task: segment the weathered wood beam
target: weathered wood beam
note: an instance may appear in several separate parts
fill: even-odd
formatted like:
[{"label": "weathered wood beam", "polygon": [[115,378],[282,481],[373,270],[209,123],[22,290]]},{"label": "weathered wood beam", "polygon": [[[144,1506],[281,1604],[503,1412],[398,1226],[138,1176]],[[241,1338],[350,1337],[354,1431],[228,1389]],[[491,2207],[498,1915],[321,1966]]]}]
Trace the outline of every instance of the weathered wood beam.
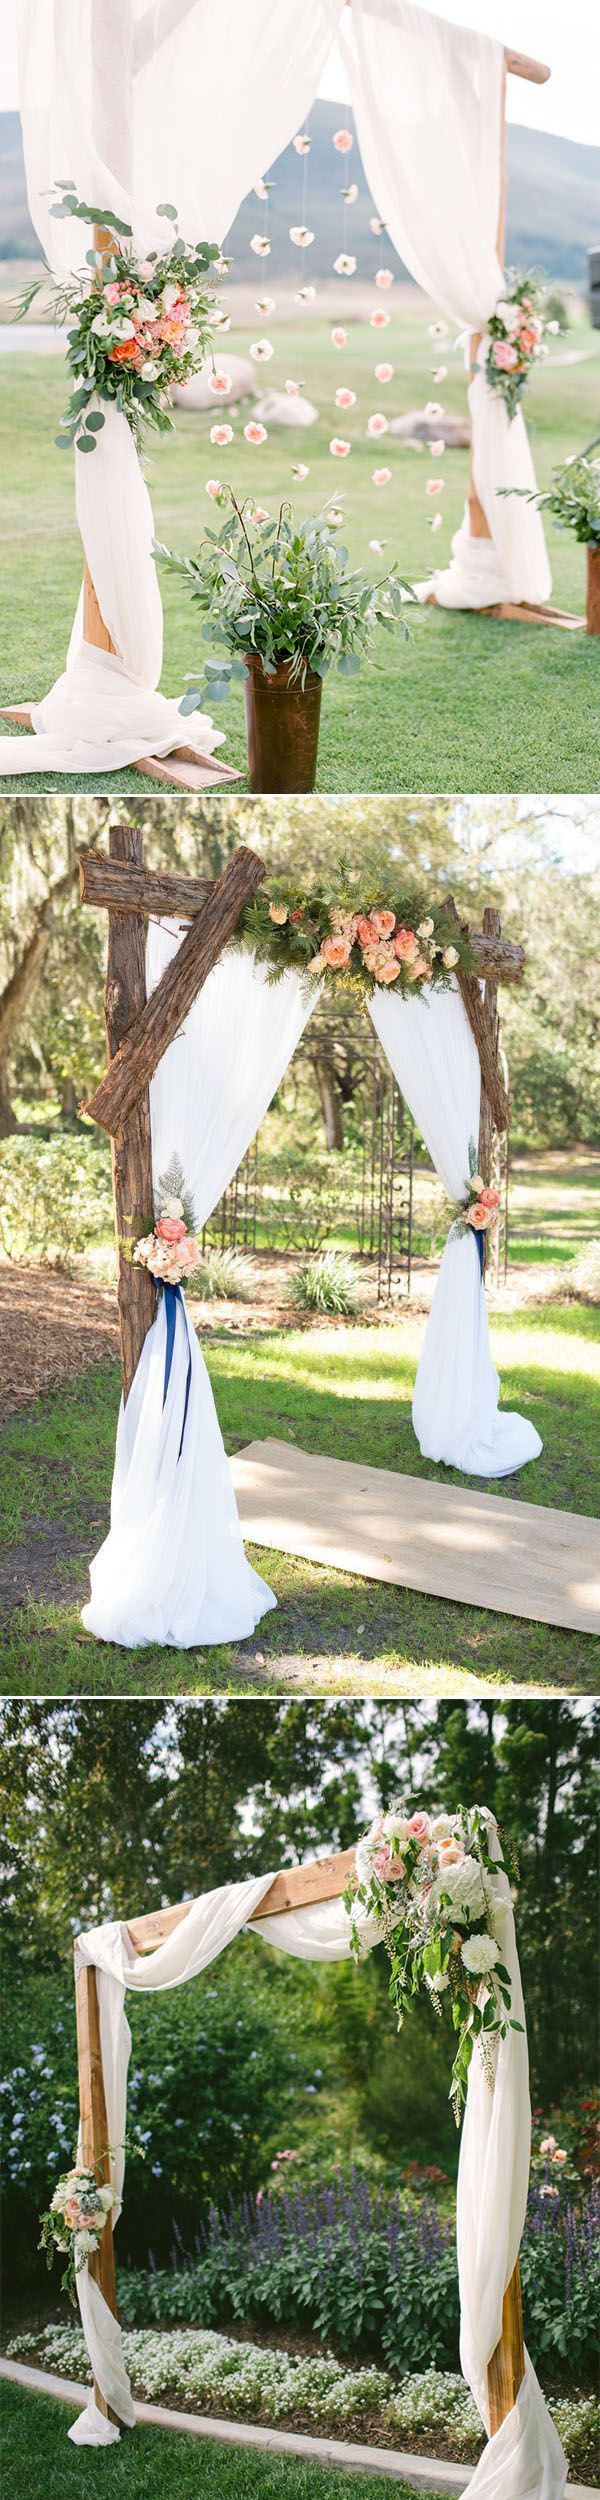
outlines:
[{"label": "weathered wood beam", "polygon": [[81,902],[91,906],[128,913],[135,911],[151,916],[191,920],[203,907],[217,880],[190,878],[182,874],[163,874],[150,871],[142,864],[121,864],[94,849],[81,857],[79,864]]},{"label": "weathered wood beam", "polygon": [[[107,2117],[101,2051],[98,1995],[96,1971],[92,1966],[83,1963],[78,1970],[76,1961],[75,1989],[81,2142],[81,2154],[84,2165],[94,2170],[98,2184],[110,2184],[110,2166]],[[88,2260],[90,2274],[98,2284],[110,2310],[116,2315],[115,2263],[112,2225],[110,2215],[101,2234],[98,2250]],[[94,2397],[99,2410],[114,2423],[118,2418],[110,2409],[98,2383],[94,2379]]]},{"label": "weathered wood beam", "polygon": [[[156,1288],[149,1272],[122,1254],[121,1242],[137,1238],[153,1224],[154,1207],[149,1092],[146,1084],[120,1133],[112,1141],[113,1197],[118,1266],[118,1300],[123,1396],[127,1400],[146,1335],[155,1315]],[[138,914],[119,915],[109,912],[108,954],[104,1005],[109,1073],[132,1025],[146,1003],[145,948],[145,920]],[[122,825],[109,828],[110,863],[116,875],[131,873],[142,862],[142,834],[136,829]]]},{"label": "weathered wood beam", "polygon": [[[264,865],[253,852],[242,846],[209,892],[203,913],[195,918],[175,956],[171,960],[151,996],[133,1022],[98,1090],[83,1108],[113,1136],[120,1136],[131,1112],[190,1009],[238,923],[241,912],[265,876]],[[125,914],[115,916],[119,926],[128,926]]]},{"label": "weathered wood beam", "polygon": [[[494,1133],[495,1125],[492,1104],[488,1095],[486,1083],[482,1079],[480,1106],[480,1115],[478,1149],[478,1169],[487,1183],[491,1182]],[[502,1082],[499,1060],[500,1036],[500,1025],[497,1000],[497,981],[488,975],[485,982],[482,1009],[487,1025],[492,1053]],[[501,928],[500,912],[494,907],[489,906],[484,909],[484,931],[492,940],[500,938]]]},{"label": "weathered wood beam", "polygon": [[[505,1130],[508,1118],[508,1097],[503,1082],[487,1019],[478,976],[474,973],[457,971],[456,980],[478,1051],[483,1085],[491,1108],[493,1124],[501,1132]],[[444,908],[460,929],[461,924],[453,895],[449,894],[444,897]]]},{"label": "weathered wood beam", "polygon": [[[340,1897],[352,1875],[355,1859],[354,1847],[343,1852],[280,1872],[252,1916],[254,1920],[319,1901]],[[187,1901],[128,1921],[128,1933],[134,1949],[141,1953],[153,1951],[183,1922],[192,1904]]]}]

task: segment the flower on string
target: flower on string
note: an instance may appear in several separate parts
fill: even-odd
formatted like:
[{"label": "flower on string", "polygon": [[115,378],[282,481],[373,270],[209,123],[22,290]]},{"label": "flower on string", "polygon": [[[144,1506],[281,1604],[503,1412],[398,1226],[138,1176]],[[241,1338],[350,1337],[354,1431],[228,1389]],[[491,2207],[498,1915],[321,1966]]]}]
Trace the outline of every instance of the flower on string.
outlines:
[{"label": "flower on string", "polygon": [[342,409],[348,409],[356,404],[356,393],[344,385],[336,390],[335,395],[335,402],[336,406]]},{"label": "flower on string", "polygon": [[212,444],[218,447],[222,447],[230,443],[234,438],[234,431],[230,424],[216,424],[210,430],[210,440]]},{"label": "flower on string", "polygon": [[372,476],[372,481],[376,487],[384,487],[390,483],[392,473],[390,469],[385,467],[381,467],[373,471]]},{"label": "flower on string", "polygon": [[333,265],[335,273],[343,276],[350,277],[355,273],[357,265],[356,257],[342,252],[337,257]]},{"label": "flower on string", "polygon": [[343,327],[335,326],[331,332],[331,340],[335,347],[339,349],[343,349],[347,343],[347,332]]},{"label": "flower on string", "polygon": [[309,475],[309,468],[307,464],[301,462],[292,465],[292,474],[297,482],[303,482]]},{"label": "flower on string", "polygon": [[432,478],[427,479],[426,486],[426,494],[431,497],[436,496],[443,491],[445,482],[443,478]]},{"label": "flower on string", "polygon": [[263,338],[256,341],[250,345],[249,353],[251,358],[257,362],[269,361],[274,352],[272,343],[267,338]]},{"label": "flower on string", "polygon": [[443,365],[433,371],[433,379],[435,383],[442,383],[447,377],[448,369]]},{"label": "flower on string", "polygon": [[442,419],[445,412],[441,403],[430,401],[426,404],[424,412],[426,419],[432,422],[438,421]]},{"label": "flower on string", "polygon": [[270,187],[261,177],[253,186],[255,194],[260,200],[267,200]]},{"label": "flower on string", "polygon": [[359,196],[357,183],[353,183],[343,190],[341,195],[344,201],[346,206],[353,206],[356,202]]},{"label": "flower on string", "polygon": [[345,128],[340,128],[337,132],[333,134],[333,145],[336,150],[341,153],[347,153],[353,148],[353,137],[350,131]]},{"label": "flower on string", "polygon": [[448,336],[448,323],[443,320],[438,320],[428,325],[428,334],[432,339],[441,340]]},{"label": "flower on string", "polygon": [[301,386],[297,381],[292,378],[287,378],[284,386],[286,394],[292,398],[300,394]]},{"label": "flower on string", "polygon": [[257,233],[251,239],[250,247],[257,256],[264,257],[269,256],[271,249],[271,245],[268,237]]},{"label": "flower on string", "polygon": [[276,300],[268,296],[264,296],[255,300],[255,308],[262,317],[266,318],[276,310]]},{"label": "flower on string", "polygon": [[334,457],[344,458],[350,454],[351,448],[350,442],[341,438],[334,438],[330,441],[329,448],[330,452]]},{"label": "flower on string", "polygon": [[267,429],[263,424],[256,420],[251,420],[244,428],[244,434],[245,438],[250,444],[257,445],[262,444],[267,438]]},{"label": "flower on string", "polygon": [[309,134],[305,132],[295,135],[292,143],[295,150],[298,155],[303,156],[307,154],[310,150],[312,142]]},{"label": "flower on string", "polygon": [[315,238],[314,232],[304,225],[289,228],[289,237],[293,244],[299,248],[306,248],[313,243]]},{"label": "flower on string", "polygon": [[381,385],[385,385],[392,379],[394,372],[394,366],[390,363],[378,363],[375,368],[375,377]]},{"label": "flower on string", "polygon": [[379,555],[383,554],[386,542],[375,538],[369,540],[369,550]]},{"label": "flower on string", "polygon": [[370,231],[376,236],[381,235],[386,229],[382,220],[375,214],[369,221]]},{"label": "flower on string", "polygon": [[296,291],[294,300],[298,302],[307,304],[314,300],[316,293],[315,285],[311,284],[302,287]]},{"label": "flower on string", "polygon": [[394,274],[389,268],[381,268],[376,272],[375,279],[375,284],[380,290],[385,291],[394,283]]},{"label": "flower on string", "polygon": [[373,437],[378,437],[384,434],[388,429],[388,419],[380,412],[376,412],[368,418],[367,428],[368,434]]},{"label": "flower on string", "polygon": [[446,448],[446,444],[444,438],[439,438],[431,441],[430,446],[431,453],[434,458],[439,458],[444,455]]},{"label": "flower on string", "polygon": [[231,376],[222,371],[215,370],[209,378],[209,387],[212,394],[216,396],[227,396],[231,390],[232,384]]},{"label": "flower on string", "polygon": [[441,513],[436,513],[432,518],[430,526],[432,531],[437,533],[443,527],[443,517]]},{"label": "flower on string", "polygon": [[391,320],[391,314],[382,307],[376,307],[370,316],[370,325],[378,330],[390,325]]}]

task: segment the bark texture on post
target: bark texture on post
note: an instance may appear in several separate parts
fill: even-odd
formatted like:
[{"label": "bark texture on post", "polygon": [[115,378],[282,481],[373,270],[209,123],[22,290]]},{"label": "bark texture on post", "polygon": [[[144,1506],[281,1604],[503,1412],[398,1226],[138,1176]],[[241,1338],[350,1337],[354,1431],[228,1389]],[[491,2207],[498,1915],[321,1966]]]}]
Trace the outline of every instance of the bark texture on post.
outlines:
[{"label": "bark texture on post", "polygon": [[[478,1152],[478,1168],[488,1185],[491,1179],[495,1122],[492,1103],[482,1074]],[[497,980],[486,977],[482,1009],[488,1029],[490,1045],[495,1065],[499,1068],[500,1023],[497,1001]],[[501,934],[501,918],[498,910],[489,906],[484,909],[483,922],[484,934],[493,939],[499,939]]]},{"label": "bark texture on post", "polygon": [[[219,880],[210,888],[203,913],[194,919],[185,937],[146,1004],[142,1006],[110,1064],[107,1075],[85,1108],[90,1115],[114,1137],[118,1137],[148,1085],[156,1066],[181,1027],[202,986],[236,928],[242,910],[265,876],[264,865],[253,852],[243,846],[236,853]],[[115,930],[122,929],[124,944],[130,917],[122,914],[115,916]]]},{"label": "bark texture on post", "polygon": [[[478,1051],[481,1070],[482,1084],[492,1111],[493,1125],[501,1131],[506,1128],[508,1113],[508,1097],[503,1082],[477,975],[471,972],[456,971],[456,979]],[[449,893],[444,898],[444,908],[460,929],[461,924],[453,895]],[[490,964],[490,944],[499,949],[500,939],[491,939],[491,932],[484,942],[488,950],[486,971]],[[510,949],[511,955],[517,954],[521,959],[519,966],[509,977],[521,977],[524,959],[521,950]],[[477,942],[469,930],[469,940],[475,955],[477,950]]]},{"label": "bark texture on post", "polygon": [[493,2436],[513,2408],[523,2379],[525,2366],[520,2266],[518,2258],[504,2296],[501,2337],[488,2367],[488,2393],[490,2412],[490,2431]]},{"label": "bark texture on post", "polygon": [[[108,2129],[101,2054],[98,1993],[95,1968],[83,1964],[76,1974],[75,1987],[82,2161],[94,2170],[98,2184],[110,2184],[110,2163],[108,2147]],[[101,2234],[98,2250],[88,2260],[90,2274],[98,2284],[112,2313],[117,2315],[113,2232],[110,2215]],[[102,2392],[94,2379],[94,2399],[101,2412],[114,2422],[119,2419],[110,2409]]]},{"label": "bark texture on post", "polygon": [[81,901],[86,904],[129,913],[135,911],[155,917],[182,918],[188,923],[205,905],[215,880],[190,878],[182,874],[156,873],[137,863],[129,863],[120,867],[116,860],[107,861],[103,854],[92,850],[81,857],[79,865]]},{"label": "bark texture on post", "polygon": [[[136,1238],[152,1224],[154,1214],[149,1093],[146,1083],[128,1117],[112,1140],[113,1187],[118,1266],[118,1297],[123,1396],[127,1400],[148,1329],[153,1321],[156,1303],[154,1282],[146,1270],[124,1257],[119,1246],[123,1239]],[[131,1026],[146,1004],[145,953],[145,922],[139,914],[113,914],[109,907],[109,927],[105,1012],[109,1070]],[[110,861],[142,865],[142,835],[136,829],[120,826],[109,829]]]}]

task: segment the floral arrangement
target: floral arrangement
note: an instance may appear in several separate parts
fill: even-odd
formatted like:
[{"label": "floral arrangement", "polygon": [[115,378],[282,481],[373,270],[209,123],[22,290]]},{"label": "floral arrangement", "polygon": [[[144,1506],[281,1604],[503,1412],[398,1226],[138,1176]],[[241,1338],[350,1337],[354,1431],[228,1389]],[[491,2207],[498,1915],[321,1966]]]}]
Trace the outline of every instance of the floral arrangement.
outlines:
[{"label": "floral arrangement", "polygon": [[243,912],[234,943],[248,947],[269,967],[274,980],[291,967],[301,972],[310,982],[351,989],[361,1000],[371,996],[377,987],[391,985],[403,995],[413,995],[429,987],[447,986],[456,968],[467,969],[472,962],[467,931],[443,905],[430,905],[426,896],[413,890],[385,901],[368,886],[357,901],[353,888],[362,881],[347,874],[342,863],[336,886],[330,889],[325,881],[307,895],[302,887],[280,876],[266,893],[262,887]]},{"label": "floral arrangement", "polygon": [[481,1238],[498,1219],[499,1192],[486,1185],[476,1167],[477,1157],[475,1142],[469,1139],[469,1181],[467,1195],[458,1208],[451,1229],[451,1236],[458,1238],[465,1237],[469,1229]]},{"label": "floral arrangement", "polygon": [[376,1817],[356,1848],[355,1876],[343,1898],[352,1922],[351,1948],[357,1959],[361,1952],[361,1926],[357,1910],[373,1925],[368,1943],[383,1939],[391,1965],[390,1994],[400,2028],[412,1999],[425,1988],[438,2014],[447,1994],[458,2039],[453,2065],[450,2095],[457,2124],[466,2095],[469,2068],[475,2042],[479,2045],[488,2081],[493,2088],[497,2042],[511,2029],[524,2030],[511,2014],[511,1978],[502,1957],[501,1932],[503,1900],[497,1876],[507,1871],[503,1859],[491,1856],[491,1819],[484,1809],[459,1807],[453,1814],[418,1811],[407,1816],[400,1805]]},{"label": "floral arrangement", "polygon": [[487,325],[489,340],[485,362],[486,379],[491,388],[501,391],[510,419],[514,417],[529,380],[534,362],[548,353],[544,333],[557,334],[560,326],[557,320],[545,321],[543,313],[543,290],[531,273],[522,276],[508,271],[508,284]]},{"label": "floral arrangement", "polygon": [[55,2250],[66,2253],[68,2261],[60,2284],[74,2300],[77,2274],[99,2247],[101,2235],[115,2201],[113,2189],[108,2185],[98,2185],[94,2170],[78,2164],[59,2178],[48,2210],[42,2215],[39,2246],[45,2250],[48,2267],[52,2266]]},{"label": "floral arrangement", "polygon": [[[151,252],[139,260],[131,244],[131,228],[109,210],[99,210],[79,201],[71,184],[59,183],[59,197],[49,213],[98,225],[111,236],[110,250],[87,249],[85,272],[51,288],[50,307],[55,321],[67,328],[68,364],[74,387],[56,439],[57,446],[91,453],[105,421],[101,402],[112,402],[124,413],[139,446],[146,425],[163,432],[171,428],[170,397],[173,384],[184,384],[204,361],[217,318],[216,300],[204,285],[208,271],[220,257],[216,244],[187,245],[177,232],[177,209],[166,203],[157,211],[173,228],[173,237],[164,253]],[[38,292],[47,285],[45,277],[26,289],[20,299],[17,317],[22,317]]]},{"label": "floral arrangement", "polygon": [[600,552],[600,456],[592,457],[600,442],[598,436],[583,452],[569,456],[563,464],[552,471],[552,486],[546,491],[518,488],[500,490],[505,494],[520,494],[540,510],[547,509],[558,527],[572,530],[577,542]]},{"label": "floral arrangement", "polygon": [[381,583],[370,582],[360,569],[350,567],[347,548],[338,541],[339,509],[329,502],[318,515],[295,522],[291,502],[281,502],[277,519],[250,501],[239,505],[231,488],[215,481],[215,500],[226,512],[218,532],[206,531],[194,556],[179,556],[158,543],[154,550],[157,560],[184,577],[204,618],[203,639],[219,647],[220,658],[206,661],[201,682],[196,673],[179,707],[183,715],[226,698],[233,681],[246,677],[248,659],[257,656],[267,677],[288,661],[290,682],[305,681],[308,670],[323,678],[333,668],[346,677],[356,674],[370,649],[377,626],[398,627],[406,640],[408,632],[403,606],[414,595],[392,567]]},{"label": "floral arrangement", "polygon": [[132,1254],[133,1262],[145,1266],[159,1284],[177,1286],[199,1266],[200,1250],[194,1231],[194,1214],[191,1202],[185,1193],[182,1167],[175,1155],[159,1183],[158,1210],[154,1227],[136,1241]]}]

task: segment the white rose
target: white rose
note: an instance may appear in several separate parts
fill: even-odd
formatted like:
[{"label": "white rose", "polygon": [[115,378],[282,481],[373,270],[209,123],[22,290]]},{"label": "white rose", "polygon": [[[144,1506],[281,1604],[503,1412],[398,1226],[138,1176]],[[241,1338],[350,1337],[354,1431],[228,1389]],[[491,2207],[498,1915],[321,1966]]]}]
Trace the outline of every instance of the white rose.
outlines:
[{"label": "white rose", "polygon": [[443,954],[443,960],[444,966],[448,969],[452,969],[458,961],[458,954],[456,949],[451,945],[444,949]]},{"label": "white rose", "polygon": [[106,338],[110,333],[111,326],[108,318],[106,312],[101,312],[94,317],[90,326],[93,333],[101,338]]},{"label": "white rose", "polygon": [[161,1207],[161,1213],[170,1218],[183,1218],[184,1211],[182,1199],[177,1195],[173,1194],[166,1194],[162,1200]]},{"label": "white rose", "polygon": [[[175,304],[178,300],[180,291],[178,286],[168,282],[162,289],[162,303],[166,312],[170,312]],[[156,313],[156,306],[153,305],[152,309],[154,316]]]},{"label": "white rose", "polygon": [[149,358],[143,362],[141,370],[143,378],[152,379],[156,378],[159,368],[156,362]]},{"label": "white rose", "polygon": [[141,296],[137,302],[137,310],[138,318],[143,321],[152,321],[156,319],[158,308],[154,301]]},{"label": "white rose", "polygon": [[435,1841],[453,1837],[453,1825],[452,1818],[447,1814],[443,1813],[432,1819],[432,1838]]},{"label": "white rose", "polygon": [[461,1946],[461,1958],[466,1970],[478,1975],[488,1973],[499,1960],[500,1948],[490,1936],[482,1935],[466,1939]]}]

